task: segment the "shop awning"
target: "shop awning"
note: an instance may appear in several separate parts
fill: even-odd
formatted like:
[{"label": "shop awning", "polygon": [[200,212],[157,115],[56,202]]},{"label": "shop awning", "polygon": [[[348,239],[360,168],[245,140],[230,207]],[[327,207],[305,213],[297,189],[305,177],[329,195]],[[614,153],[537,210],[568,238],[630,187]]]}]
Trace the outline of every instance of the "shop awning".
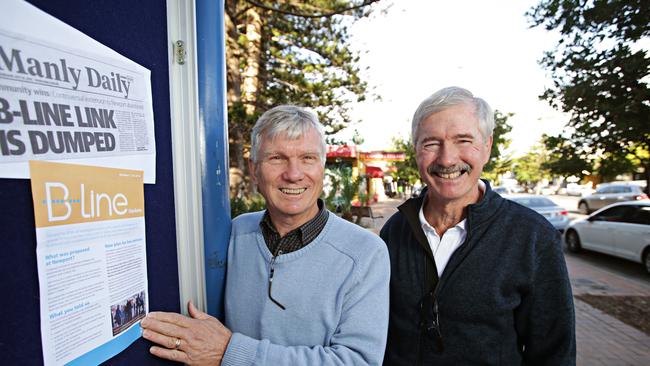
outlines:
[{"label": "shop awning", "polygon": [[357,151],[356,146],[340,145],[327,145],[327,158],[357,158]]},{"label": "shop awning", "polygon": [[371,178],[382,178],[384,177],[384,173],[382,169],[378,167],[372,166],[366,166],[366,175]]}]

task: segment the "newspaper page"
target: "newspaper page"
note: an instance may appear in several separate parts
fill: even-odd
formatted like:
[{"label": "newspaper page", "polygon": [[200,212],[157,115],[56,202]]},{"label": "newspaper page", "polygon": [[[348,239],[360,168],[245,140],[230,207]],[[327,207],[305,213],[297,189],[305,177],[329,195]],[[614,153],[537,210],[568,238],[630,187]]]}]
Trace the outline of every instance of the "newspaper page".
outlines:
[{"label": "newspaper page", "polygon": [[[143,170],[146,183],[155,183],[155,147],[153,113],[151,95],[150,71],[123,57],[118,59],[101,54],[72,49],[60,44],[3,28],[4,23],[0,22],[0,178],[29,178],[28,160],[66,161],[75,163]],[[34,24],[33,19],[24,19],[26,24]],[[72,37],[67,44],[75,44]]]},{"label": "newspaper page", "polygon": [[125,349],[141,335],[140,321],[148,311],[148,303],[143,184],[143,172],[139,171],[37,161],[30,161],[31,183],[33,197],[37,244],[36,249],[40,296],[41,335],[45,365],[97,365]]}]

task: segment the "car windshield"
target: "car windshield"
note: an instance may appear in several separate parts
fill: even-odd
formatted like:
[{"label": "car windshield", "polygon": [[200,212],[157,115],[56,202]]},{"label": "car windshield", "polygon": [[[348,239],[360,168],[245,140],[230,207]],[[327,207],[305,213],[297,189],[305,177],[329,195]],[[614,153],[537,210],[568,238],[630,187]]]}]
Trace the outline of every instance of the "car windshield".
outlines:
[{"label": "car windshield", "polygon": [[519,197],[510,199],[524,206],[529,207],[549,207],[556,206],[554,202],[547,198],[541,197]]}]

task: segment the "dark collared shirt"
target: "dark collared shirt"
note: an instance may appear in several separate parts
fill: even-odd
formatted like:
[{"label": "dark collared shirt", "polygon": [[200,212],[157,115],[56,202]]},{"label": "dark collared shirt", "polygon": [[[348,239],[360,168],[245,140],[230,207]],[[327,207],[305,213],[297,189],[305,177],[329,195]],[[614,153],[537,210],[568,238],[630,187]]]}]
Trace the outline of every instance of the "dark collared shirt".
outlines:
[{"label": "dark collared shirt", "polygon": [[280,250],[285,254],[301,249],[314,240],[320,233],[323,229],[328,219],[328,212],[324,207],[324,202],[319,198],[317,202],[319,209],[318,214],[308,222],[286,234],[284,237],[280,237],[271,220],[267,209],[260,223],[260,227],[266,244],[270,251],[274,256],[278,255]]}]

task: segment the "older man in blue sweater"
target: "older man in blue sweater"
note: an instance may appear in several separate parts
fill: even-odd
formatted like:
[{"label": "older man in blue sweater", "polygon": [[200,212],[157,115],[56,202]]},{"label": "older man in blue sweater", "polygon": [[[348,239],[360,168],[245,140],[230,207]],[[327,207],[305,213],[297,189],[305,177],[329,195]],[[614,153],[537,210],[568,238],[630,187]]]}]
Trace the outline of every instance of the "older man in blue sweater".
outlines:
[{"label": "older man in blue sweater", "polygon": [[278,106],[264,113],[253,128],[250,170],[254,180],[265,199],[267,207],[265,211],[241,215],[233,221],[229,248],[225,306],[226,312],[226,325],[189,305],[190,318],[178,314],[151,313],[142,323],[144,337],[160,345],[151,348],[151,353],[160,357],[195,365],[379,365],[383,359],[388,323],[388,293],[390,268],[387,249],[380,238],[361,228],[339,218],[327,210],[319,198],[322,191],[326,148],[323,129],[314,114],[294,106]]}]

